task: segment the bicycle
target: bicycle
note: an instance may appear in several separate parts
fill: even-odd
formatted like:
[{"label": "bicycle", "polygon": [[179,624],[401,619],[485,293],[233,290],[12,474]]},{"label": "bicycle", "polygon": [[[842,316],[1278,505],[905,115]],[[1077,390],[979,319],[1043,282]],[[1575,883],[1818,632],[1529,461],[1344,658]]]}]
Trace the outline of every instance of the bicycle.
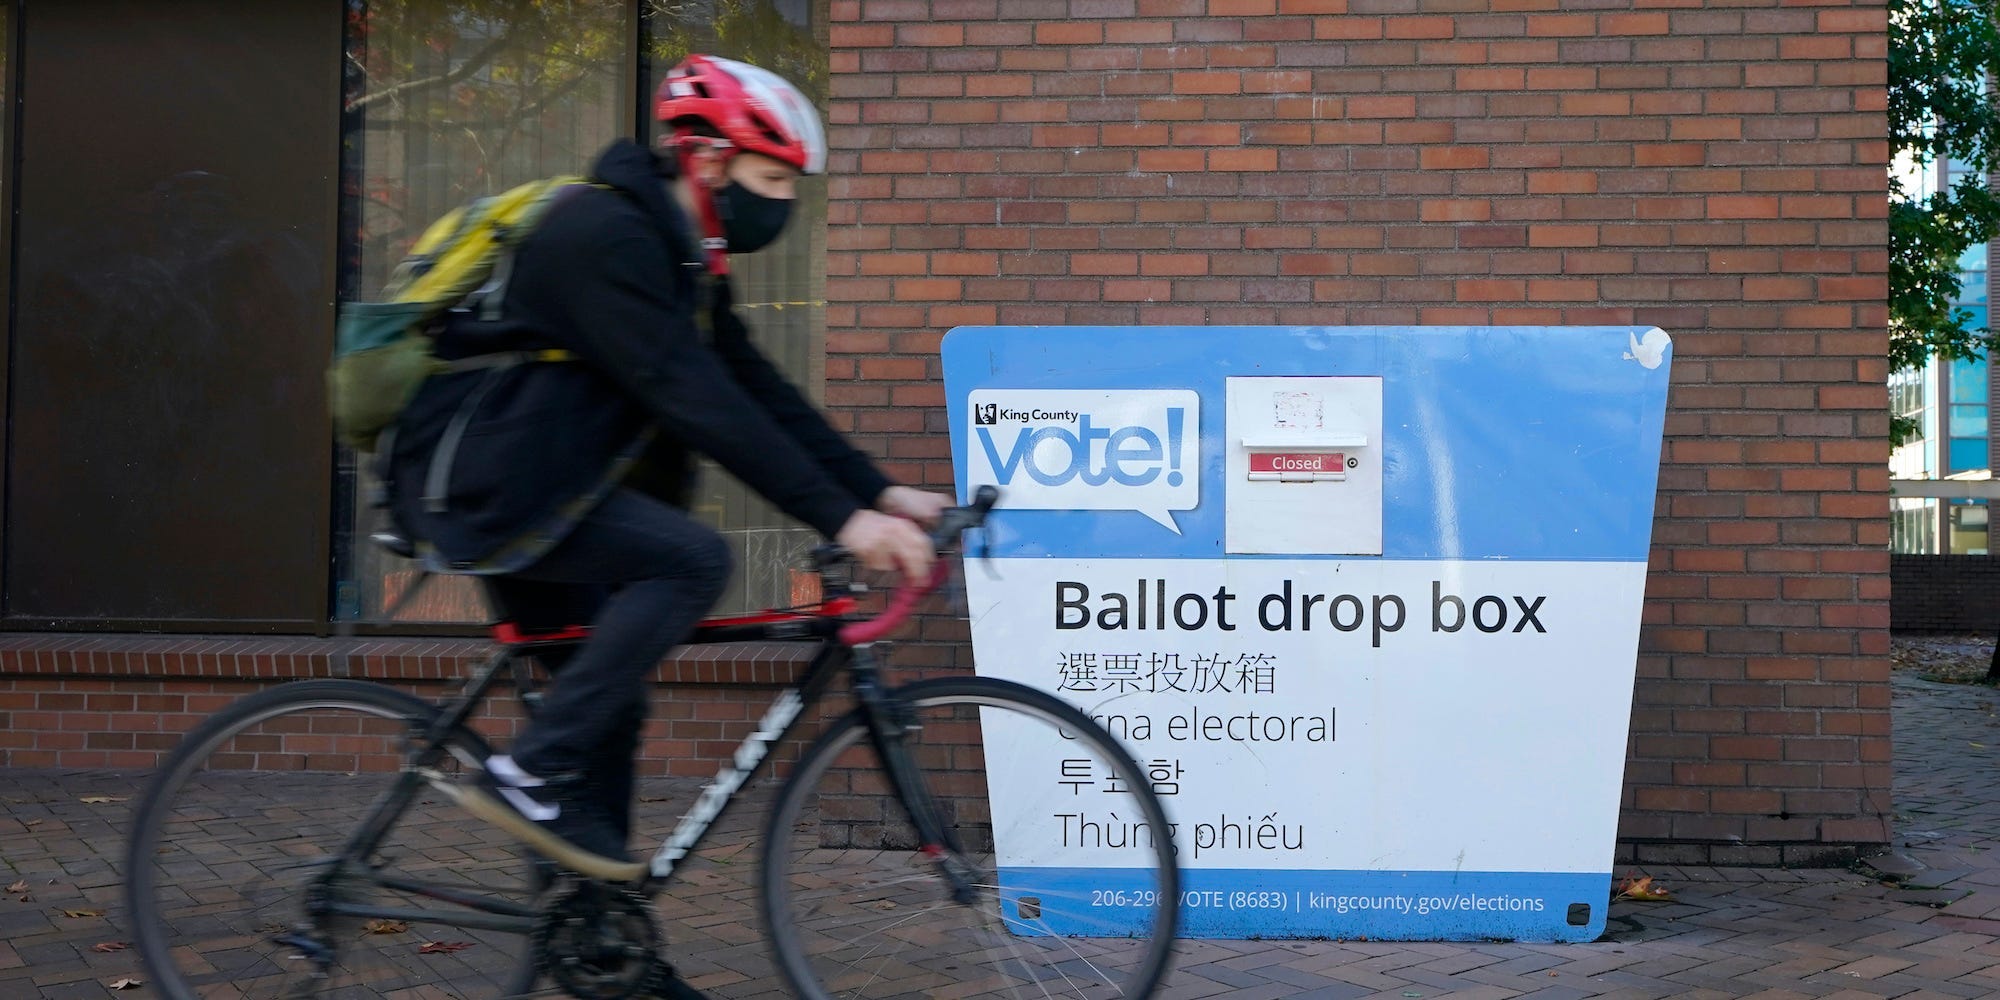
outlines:
[{"label": "bicycle", "polygon": [[[317,679],[288,682],[235,701],[192,731],[164,762],[136,808],[125,871],[133,935],[151,982],[169,1000],[223,997],[524,996],[539,988],[595,1000],[642,996],[663,988],[667,971],[651,905],[754,775],[844,675],[854,705],[825,726],[785,777],[763,828],[757,908],[778,973],[803,998],[919,996],[1149,997],[1164,976],[1177,923],[1179,873],[1160,801],[1120,743],[1081,711],[1047,693],[999,679],[954,676],[886,688],[876,648],[949,574],[943,557],[930,578],[894,591],[877,617],[860,618],[851,562],[823,548],[815,560],[823,591],[814,605],[703,621],[691,643],[816,639],[820,645],[796,685],[784,689],[648,861],[621,863],[576,851],[524,851],[515,830],[466,822],[458,784],[492,752],[468,722],[505,674],[529,713],[537,701],[533,653],[586,637],[584,627],[528,634],[506,621],[492,627],[497,649],[436,704],[370,680]],[[1077,812],[1074,776],[1088,772],[1132,780],[1118,807],[1154,833],[1143,847],[1065,849],[1072,826],[1051,809]],[[989,487],[971,505],[950,510],[933,538],[941,548],[983,521],[995,498]],[[984,761],[1003,752],[1054,770],[1031,781],[987,773]],[[415,940],[414,926],[439,926],[470,940]],[[373,797],[358,822],[352,813],[359,792]]]}]

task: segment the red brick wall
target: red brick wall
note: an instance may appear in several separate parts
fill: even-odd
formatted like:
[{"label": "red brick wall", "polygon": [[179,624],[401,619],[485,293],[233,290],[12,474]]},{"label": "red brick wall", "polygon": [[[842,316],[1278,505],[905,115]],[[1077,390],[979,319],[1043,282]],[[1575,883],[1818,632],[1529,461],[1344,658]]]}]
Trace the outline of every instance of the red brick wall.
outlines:
[{"label": "red brick wall", "polygon": [[[1596,0],[835,0],[828,402],[901,478],[943,487],[951,481],[936,349],[943,332],[959,324],[1654,324],[1675,334],[1676,362],[1621,834],[1629,856],[1662,860],[1795,861],[1885,839],[1889,789],[1884,325],[1883,14],[1880,6],[1747,0],[1721,9],[1656,8]],[[148,766],[178,731],[228,697],[280,678],[328,672],[328,641],[13,636],[0,649],[0,766]],[[698,654],[662,669],[672,691],[647,731],[649,767],[708,775],[779,679],[785,660],[710,662]],[[476,648],[472,643],[385,643],[361,670],[431,694]],[[967,666],[964,623],[933,617],[893,661],[918,673]]]},{"label": "red brick wall", "polygon": [[[906,479],[950,483],[936,344],[956,324],[1648,324],[1675,335],[1676,356],[1621,834],[1631,856],[1669,860],[1794,861],[1886,840],[1889,786],[1886,521],[1884,13],[1880,3],[1745,1],[1708,10],[1636,0],[834,0],[828,400]],[[922,651],[939,666],[959,662],[963,648],[940,644]]]},{"label": "red brick wall", "polygon": [[[343,658],[337,640],[133,637],[15,636],[0,645],[0,767],[150,768],[190,730],[235,699],[289,679],[347,676],[385,681],[428,700],[441,699],[490,652],[490,645],[476,640],[367,640]],[[796,647],[745,644],[726,647],[691,647],[661,666],[653,681],[662,691],[654,700],[640,749],[641,773],[709,777],[728,759],[782,686],[791,682],[805,664]],[[475,728],[504,745],[522,721],[519,706],[503,679],[475,719]],[[773,751],[779,772],[800,754],[802,739]],[[805,737],[816,735],[818,726],[807,725]]]}]

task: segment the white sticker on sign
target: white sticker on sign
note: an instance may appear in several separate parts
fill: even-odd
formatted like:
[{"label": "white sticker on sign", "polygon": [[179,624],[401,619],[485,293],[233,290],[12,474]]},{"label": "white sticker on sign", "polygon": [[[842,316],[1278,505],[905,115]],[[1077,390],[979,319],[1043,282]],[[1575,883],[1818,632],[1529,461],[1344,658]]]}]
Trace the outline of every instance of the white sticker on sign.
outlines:
[{"label": "white sticker on sign", "polygon": [[1195,508],[1199,497],[1199,393],[1184,389],[1083,390],[1008,389],[970,392],[969,487],[993,484],[1002,488],[1009,508],[1059,510],[1135,510],[1178,534],[1171,512]]}]

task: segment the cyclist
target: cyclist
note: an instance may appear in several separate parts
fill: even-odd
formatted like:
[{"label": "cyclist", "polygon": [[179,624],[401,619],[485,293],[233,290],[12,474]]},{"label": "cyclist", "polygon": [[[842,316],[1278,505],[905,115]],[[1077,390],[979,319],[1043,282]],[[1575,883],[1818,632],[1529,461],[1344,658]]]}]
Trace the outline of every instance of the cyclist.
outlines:
[{"label": "cyclist", "polygon": [[727,255],[757,251],[777,237],[791,214],[799,176],[823,171],[827,145],[815,109],[791,84],[768,71],[726,59],[694,54],[668,73],[655,112],[664,129],[657,151],[623,139],[600,154],[589,186],[563,197],[515,252],[497,319],[456,316],[437,340],[443,358],[559,348],[574,359],[432,377],[404,413],[387,463],[392,511],[436,569],[490,575],[504,612],[527,628],[592,623],[592,635],[571,655],[551,658],[556,679],[535,719],[465,792],[530,840],[553,836],[597,856],[626,861],[634,761],[653,668],[715,603],[731,572],[721,536],[686,513],[694,453],[704,453],[789,514],[850,549],[870,568],[921,578],[935,555],[918,523],[933,524],[949,498],[893,483],[840,435],[752,344],[731,306]]}]

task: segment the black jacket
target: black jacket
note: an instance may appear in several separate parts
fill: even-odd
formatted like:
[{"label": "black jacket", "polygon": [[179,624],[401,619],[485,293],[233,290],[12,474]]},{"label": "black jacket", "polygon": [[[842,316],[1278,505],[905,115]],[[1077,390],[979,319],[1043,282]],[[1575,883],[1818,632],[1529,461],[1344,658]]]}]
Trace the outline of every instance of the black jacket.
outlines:
[{"label": "black jacket", "polygon": [[[870,505],[889,483],[868,458],[849,445],[751,343],[730,308],[726,283],[705,281],[705,264],[682,213],[667,194],[668,162],[623,139],[603,152],[592,173],[605,188],[579,188],[563,195],[517,251],[497,321],[457,315],[439,336],[437,350],[445,359],[546,347],[566,349],[579,360],[464,372],[430,378],[399,420],[386,468],[393,514],[439,569],[507,573],[532,563],[608,492],[625,480],[684,506],[695,452],[707,455],[787,513],[830,537],[858,508]],[[439,449],[455,417],[464,416],[463,434],[455,447]]]}]

